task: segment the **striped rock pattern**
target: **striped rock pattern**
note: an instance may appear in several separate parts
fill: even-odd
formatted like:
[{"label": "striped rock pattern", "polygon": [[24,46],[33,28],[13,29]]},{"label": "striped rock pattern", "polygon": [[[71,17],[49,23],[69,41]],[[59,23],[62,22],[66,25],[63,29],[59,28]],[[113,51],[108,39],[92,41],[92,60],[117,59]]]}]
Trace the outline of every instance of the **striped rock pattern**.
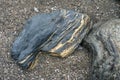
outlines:
[{"label": "striped rock pattern", "polygon": [[12,50],[11,51],[11,55],[14,60],[16,60],[19,65],[22,66],[23,69],[32,68],[33,68],[36,62],[39,57],[38,53],[41,51],[41,52],[45,52],[49,53],[54,56],[56,56],[65,57],[73,52],[79,45],[85,36],[91,28],[90,25],[90,18],[85,14],[78,13],[70,10],[59,10],[49,13],[43,13],[33,17],[27,21],[27,22],[23,30],[16,39],[13,44]]}]

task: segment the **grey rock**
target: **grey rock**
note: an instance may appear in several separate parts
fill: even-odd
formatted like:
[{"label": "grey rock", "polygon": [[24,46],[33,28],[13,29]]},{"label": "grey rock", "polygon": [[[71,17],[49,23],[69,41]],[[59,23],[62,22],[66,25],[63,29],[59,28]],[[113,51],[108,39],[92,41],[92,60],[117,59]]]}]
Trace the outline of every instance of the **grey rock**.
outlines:
[{"label": "grey rock", "polygon": [[27,21],[27,22],[23,30],[19,35],[13,44],[12,50],[11,53],[12,58],[17,61],[17,63],[25,69],[28,68],[33,68],[36,62],[39,57],[38,51],[39,52],[48,52],[52,54],[50,55],[56,56],[65,57],[73,52],[78,47],[82,40],[91,28],[89,23],[90,19],[86,14],[83,14],[75,12],[70,10],[66,10],[62,9],[63,10],[59,10],[49,13],[43,13],[33,17]]},{"label": "grey rock", "polygon": [[87,37],[84,39],[83,43],[84,47],[85,47],[90,50],[93,55],[93,67],[92,65],[93,69],[92,68],[93,72],[93,75],[92,80],[120,80],[120,19],[116,19],[114,20],[110,20],[106,22],[100,22],[94,25],[94,26]]}]

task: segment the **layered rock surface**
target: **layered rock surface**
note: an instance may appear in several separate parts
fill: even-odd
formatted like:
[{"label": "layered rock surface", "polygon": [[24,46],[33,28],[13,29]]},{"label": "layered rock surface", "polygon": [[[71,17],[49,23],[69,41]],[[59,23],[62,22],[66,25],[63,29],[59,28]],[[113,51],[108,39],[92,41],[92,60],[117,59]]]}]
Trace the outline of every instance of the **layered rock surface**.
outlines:
[{"label": "layered rock surface", "polygon": [[16,60],[18,64],[24,68],[34,67],[33,66],[35,62],[36,64],[36,59],[38,59],[38,53],[39,51],[44,52],[51,53],[51,55],[56,56],[65,57],[70,54],[74,52],[74,50],[78,47],[82,40],[88,32],[89,31],[91,27],[90,26],[90,18],[85,14],[79,13],[69,10],[62,10],[64,9],[56,11],[50,13],[46,13],[40,14],[31,18],[26,24],[23,30],[19,35],[13,44],[11,56]]}]

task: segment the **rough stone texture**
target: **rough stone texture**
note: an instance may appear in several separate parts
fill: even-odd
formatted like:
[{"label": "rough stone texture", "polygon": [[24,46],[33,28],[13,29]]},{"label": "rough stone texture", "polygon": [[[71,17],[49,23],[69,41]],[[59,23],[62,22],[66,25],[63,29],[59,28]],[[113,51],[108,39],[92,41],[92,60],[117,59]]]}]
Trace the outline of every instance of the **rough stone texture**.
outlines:
[{"label": "rough stone texture", "polygon": [[119,16],[119,2],[114,2],[117,0],[0,0],[0,76],[1,80],[26,80],[24,79],[31,80],[66,80],[90,80],[89,72],[91,72],[89,66],[90,68],[91,62],[91,58],[89,54],[83,49],[78,49],[71,55],[66,58],[63,59],[50,56],[45,54],[41,54],[39,63],[37,67],[33,70],[29,71],[24,71],[19,68],[10,57],[10,53],[11,45],[17,36],[18,34],[22,29],[27,19],[34,15],[38,14],[38,12],[36,12],[36,7],[39,11],[39,13],[48,12],[52,12],[50,11],[62,8],[67,9],[74,10],[78,12],[82,12],[87,14],[91,16],[92,17],[94,22],[97,22],[101,20],[107,20],[113,18],[118,18]]},{"label": "rough stone texture", "polygon": [[116,19],[114,20],[110,20],[106,22],[102,22],[95,24],[89,35],[85,38],[84,42],[85,47],[86,47],[90,50],[93,55],[93,79],[96,80],[120,80],[120,19]]},{"label": "rough stone texture", "polygon": [[35,64],[37,59],[39,58],[39,51],[49,53],[54,56],[56,56],[65,57],[74,52],[76,48],[78,48],[79,45],[85,36],[91,28],[89,24],[90,24],[90,18],[85,14],[78,13],[71,10],[60,9],[62,10],[57,10],[50,13],[43,13],[33,17],[27,21],[24,28],[17,38],[13,44],[11,52],[11,55],[14,60],[17,61],[18,64],[24,68],[22,69],[30,68],[34,67]]}]

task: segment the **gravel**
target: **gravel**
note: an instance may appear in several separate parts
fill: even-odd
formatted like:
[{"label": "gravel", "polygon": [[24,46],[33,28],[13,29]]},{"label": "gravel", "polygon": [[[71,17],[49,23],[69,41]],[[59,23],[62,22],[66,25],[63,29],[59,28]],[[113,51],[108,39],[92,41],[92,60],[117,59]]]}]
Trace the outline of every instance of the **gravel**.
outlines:
[{"label": "gravel", "polygon": [[92,61],[91,60],[91,55],[88,51],[83,48],[79,47],[74,53],[69,56],[65,58],[63,58],[53,57],[47,54],[41,54],[39,62],[36,68],[32,70],[28,70],[26,71],[22,70],[19,66],[17,66],[15,62],[11,59],[10,54],[11,45],[16,37],[22,29],[27,19],[36,14],[46,12],[46,13],[50,12],[54,10],[61,9],[69,9],[74,10],[78,12],[86,13],[90,16],[93,21],[93,23],[95,23],[101,20],[103,21],[106,20],[120,17],[120,8],[119,4],[120,2],[118,2],[114,0],[0,0],[0,80],[88,80],[90,79],[91,65]]}]

